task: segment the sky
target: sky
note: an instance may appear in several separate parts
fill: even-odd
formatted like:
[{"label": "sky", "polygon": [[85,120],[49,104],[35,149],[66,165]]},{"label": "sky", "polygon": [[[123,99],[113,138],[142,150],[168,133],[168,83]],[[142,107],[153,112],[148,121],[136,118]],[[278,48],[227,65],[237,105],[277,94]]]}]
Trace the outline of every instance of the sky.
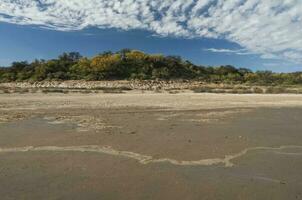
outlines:
[{"label": "sky", "polygon": [[244,67],[256,70],[269,70],[280,72],[302,71],[302,0],[296,0],[147,0],[0,0],[0,66],[9,66],[11,62],[16,61],[55,58],[63,52],[76,51],[89,57],[107,50],[117,51],[123,48],[137,49],[149,53],[160,53],[166,55],[179,55],[196,64],[216,66],[229,64],[238,67]]}]

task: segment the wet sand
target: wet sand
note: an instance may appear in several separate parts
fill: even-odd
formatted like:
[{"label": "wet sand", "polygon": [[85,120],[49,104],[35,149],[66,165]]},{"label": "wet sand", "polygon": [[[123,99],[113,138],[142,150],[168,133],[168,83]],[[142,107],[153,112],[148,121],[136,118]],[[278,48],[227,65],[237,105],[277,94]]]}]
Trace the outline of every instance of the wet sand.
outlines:
[{"label": "wet sand", "polygon": [[95,94],[91,95],[69,94],[31,94],[0,95],[0,189],[1,199],[302,199],[302,176],[300,172],[302,165],[302,95],[257,95],[169,94]]}]

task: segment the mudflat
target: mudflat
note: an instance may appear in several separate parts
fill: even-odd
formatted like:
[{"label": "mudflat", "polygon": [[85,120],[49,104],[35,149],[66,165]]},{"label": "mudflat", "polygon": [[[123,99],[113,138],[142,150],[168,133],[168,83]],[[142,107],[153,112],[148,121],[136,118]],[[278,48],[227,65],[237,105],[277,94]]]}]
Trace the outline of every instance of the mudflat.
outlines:
[{"label": "mudflat", "polygon": [[302,199],[302,122],[302,95],[262,95],[209,94],[181,93],[177,94],[128,92],[124,94],[0,94],[0,189],[1,199],[139,199]]}]

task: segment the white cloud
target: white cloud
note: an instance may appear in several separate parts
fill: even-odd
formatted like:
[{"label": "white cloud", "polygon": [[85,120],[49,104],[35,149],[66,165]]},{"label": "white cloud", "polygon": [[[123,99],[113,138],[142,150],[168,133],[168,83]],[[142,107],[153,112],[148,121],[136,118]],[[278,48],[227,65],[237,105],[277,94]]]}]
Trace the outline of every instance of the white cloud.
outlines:
[{"label": "white cloud", "polygon": [[249,55],[253,54],[253,53],[246,51],[248,50],[242,49],[229,49],[219,48],[221,49],[217,48],[219,49],[215,48],[206,48],[208,49],[204,49],[202,50],[211,52],[216,53],[225,53],[230,54],[245,55]]},{"label": "white cloud", "polygon": [[36,25],[58,30],[78,30],[92,26],[101,28],[142,29],[151,31],[158,35],[164,36],[189,37],[201,37],[220,38],[235,42],[242,46],[246,51],[261,54],[263,58],[275,58],[287,60],[298,63],[302,63],[302,0],[296,0],[189,0],[1,0],[0,5],[0,21],[19,24],[25,24]]},{"label": "white cloud", "polygon": [[287,51],[283,53],[283,56],[286,58],[290,60],[294,60],[299,63],[302,63],[302,56],[301,54],[302,52],[292,51]]}]

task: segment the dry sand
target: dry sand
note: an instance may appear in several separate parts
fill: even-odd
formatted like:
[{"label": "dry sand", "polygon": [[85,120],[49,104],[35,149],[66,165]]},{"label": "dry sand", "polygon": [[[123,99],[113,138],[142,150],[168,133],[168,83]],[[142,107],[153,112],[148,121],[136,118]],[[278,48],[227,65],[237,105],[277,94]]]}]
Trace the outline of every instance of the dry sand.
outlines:
[{"label": "dry sand", "polygon": [[167,109],[185,110],[194,109],[210,109],[225,108],[248,107],[289,107],[302,106],[302,95],[288,94],[245,94],[238,95],[234,94],[210,94],[182,93],[177,94],[157,93],[138,93],[130,92],[125,94],[44,94],[40,93],[30,94],[1,94],[0,99],[0,110],[33,109],[69,108],[107,108],[132,107],[155,107]]}]

